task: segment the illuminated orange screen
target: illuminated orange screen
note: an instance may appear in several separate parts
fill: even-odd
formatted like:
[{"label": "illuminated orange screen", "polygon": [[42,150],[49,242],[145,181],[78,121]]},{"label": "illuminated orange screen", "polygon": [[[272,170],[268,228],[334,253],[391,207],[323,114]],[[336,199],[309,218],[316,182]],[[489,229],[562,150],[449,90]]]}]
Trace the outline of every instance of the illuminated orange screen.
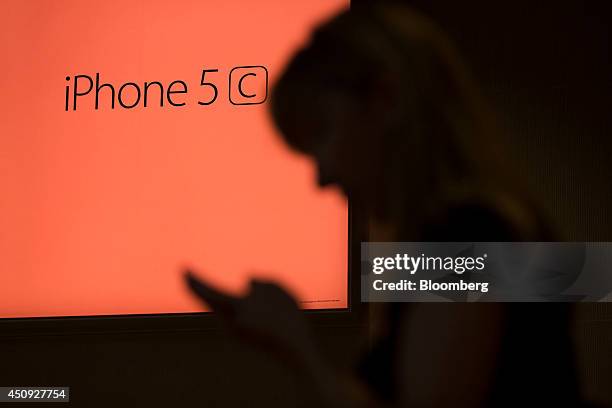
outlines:
[{"label": "illuminated orange screen", "polygon": [[[317,191],[312,162],[287,150],[268,116],[267,104],[235,105],[230,102],[259,102],[265,95],[265,71],[257,67],[251,76],[243,66],[265,66],[271,86],[295,48],[305,41],[312,26],[349,4],[346,0],[264,1],[43,1],[5,0],[1,2],[0,129],[0,260],[0,317],[62,316],[194,312],[203,309],[186,291],[180,272],[184,265],[194,266],[200,275],[220,287],[239,293],[253,276],[278,280],[297,296],[305,308],[347,308],[347,205],[337,191]],[[120,86],[131,81],[142,91],[146,82],[160,82],[150,87],[146,108],[141,100],[134,108],[124,108],[116,101]],[[73,105],[74,76],[87,74],[94,82],[97,72],[101,82],[114,86],[115,98],[109,87],[101,88],[95,110],[95,90],[77,98],[76,110]],[[128,84],[121,95],[126,106],[138,99],[136,87]],[[170,105],[166,92],[173,81],[184,81],[187,92],[173,92]],[[201,85],[203,69],[219,69],[205,73],[204,82],[216,85],[217,97],[210,105],[197,104],[214,99],[213,86]],[[88,81],[82,77],[76,90],[87,91]],[[171,90],[181,91],[178,82]]]}]

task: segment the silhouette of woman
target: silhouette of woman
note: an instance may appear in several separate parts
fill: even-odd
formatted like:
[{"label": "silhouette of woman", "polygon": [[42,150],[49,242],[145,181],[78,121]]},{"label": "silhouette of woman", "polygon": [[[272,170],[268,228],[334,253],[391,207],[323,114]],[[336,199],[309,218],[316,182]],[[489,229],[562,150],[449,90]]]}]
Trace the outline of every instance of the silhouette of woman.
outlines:
[{"label": "silhouette of woman", "polygon": [[[271,101],[273,117],[288,144],[316,161],[319,185],[337,184],[369,216],[371,241],[551,241],[553,237],[515,176],[489,112],[450,41],[430,20],[397,3],[354,7],[316,29],[309,43],[294,56],[275,86]],[[253,281],[250,294],[238,299],[219,292],[188,273],[187,278],[192,290],[224,317],[239,334],[294,362],[294,368],[304,375],[322,406],[458,406],[575,405],[579,401],[569,340],[567,306],[556,304],[388,304],[372,323],[372,332],[379,340],[362,361],[357,374],[341,374],[332,369],[317,352],[307,327],[292,298],[279,287],[270,283]]]}]

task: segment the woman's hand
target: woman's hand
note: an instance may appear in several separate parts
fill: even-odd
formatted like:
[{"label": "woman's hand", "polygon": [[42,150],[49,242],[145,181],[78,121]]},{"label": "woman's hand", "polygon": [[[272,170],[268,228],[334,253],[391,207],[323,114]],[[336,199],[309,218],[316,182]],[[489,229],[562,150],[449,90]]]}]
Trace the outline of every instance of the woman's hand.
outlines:
[{"label": "woman's hand", "polygon": [[308,326],[303,314],[298,308],[295,300],[284,290],[276,284],[252,279],[249,293],[242,297],[232,296],[213,288],[199,279],[191,271],[186,271],[185,278],[190,289],[199,299],[208,304],[238,337],[267,350],[280,357],[285,362],[290,364],[308,385],[313,395],[321,403],[317,406],[340,408],[346,407],[357,408],[377,406],[366,388],[352,378],[336,371],[324,361],[317,352]]},{"label": "woman's hand", "polygon": [[308,325],[294,298],[279,286],[273,283],[256,280],[251,280],[249,292],[245,296],[239,297],[229,295],[214,288],[198,278],[190,271],[185,271],[185,277],[187,285],[196,296],[210,307],[239,338],[275,354],[281,355],[295,363],[302,363],[303,359],[313,355],[314,351],[314,345]]}]

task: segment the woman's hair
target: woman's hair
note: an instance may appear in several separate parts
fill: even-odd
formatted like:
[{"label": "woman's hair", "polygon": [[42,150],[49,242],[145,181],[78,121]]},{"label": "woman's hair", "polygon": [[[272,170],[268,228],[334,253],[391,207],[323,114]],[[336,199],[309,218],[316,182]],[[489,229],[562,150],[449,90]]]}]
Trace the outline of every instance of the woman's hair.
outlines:
[{"label": "woman's hair", "polygon": [[[322,25],[314,32],[309,43],[295,55],[274,87],[271,100],[273,118],[290,146],[301,150],[308,146],[308,140],[301,140],[304,132],[295,132],[303,121],[319,114],[326,98],[333,93],[346,95],[352,103],[366,105],[373,90],[390,85],[394,96],[390,122],[380,125],[389,168],[386,174],[399,180],[385,180],[389,183],[406,183],[407,172],[416,170],[435,196],[434,201],[457,200],[493,188],[513,189],[508,185],[513,178],[505,176],[507,152],[500,147],[500,139],[489,111],[452,43],[432,21],[402,5],[378,3],[373,5],[355,6]],[[416,151],[420,156],[419,163],[425,164],[425,169],[411,169],[406,166]]]}]

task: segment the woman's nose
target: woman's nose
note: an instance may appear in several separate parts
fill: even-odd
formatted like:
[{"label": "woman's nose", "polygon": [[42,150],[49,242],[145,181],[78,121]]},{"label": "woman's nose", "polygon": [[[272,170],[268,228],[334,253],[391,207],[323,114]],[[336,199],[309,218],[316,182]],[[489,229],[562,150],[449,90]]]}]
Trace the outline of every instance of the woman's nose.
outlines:
[{"label": "woman's nose", "polygon": [[317,180],[318,184],[320,187],[324,187],[329,185],[333,183],[334,181],[328,171],[320,166],[318,166],[318,176]]}]

